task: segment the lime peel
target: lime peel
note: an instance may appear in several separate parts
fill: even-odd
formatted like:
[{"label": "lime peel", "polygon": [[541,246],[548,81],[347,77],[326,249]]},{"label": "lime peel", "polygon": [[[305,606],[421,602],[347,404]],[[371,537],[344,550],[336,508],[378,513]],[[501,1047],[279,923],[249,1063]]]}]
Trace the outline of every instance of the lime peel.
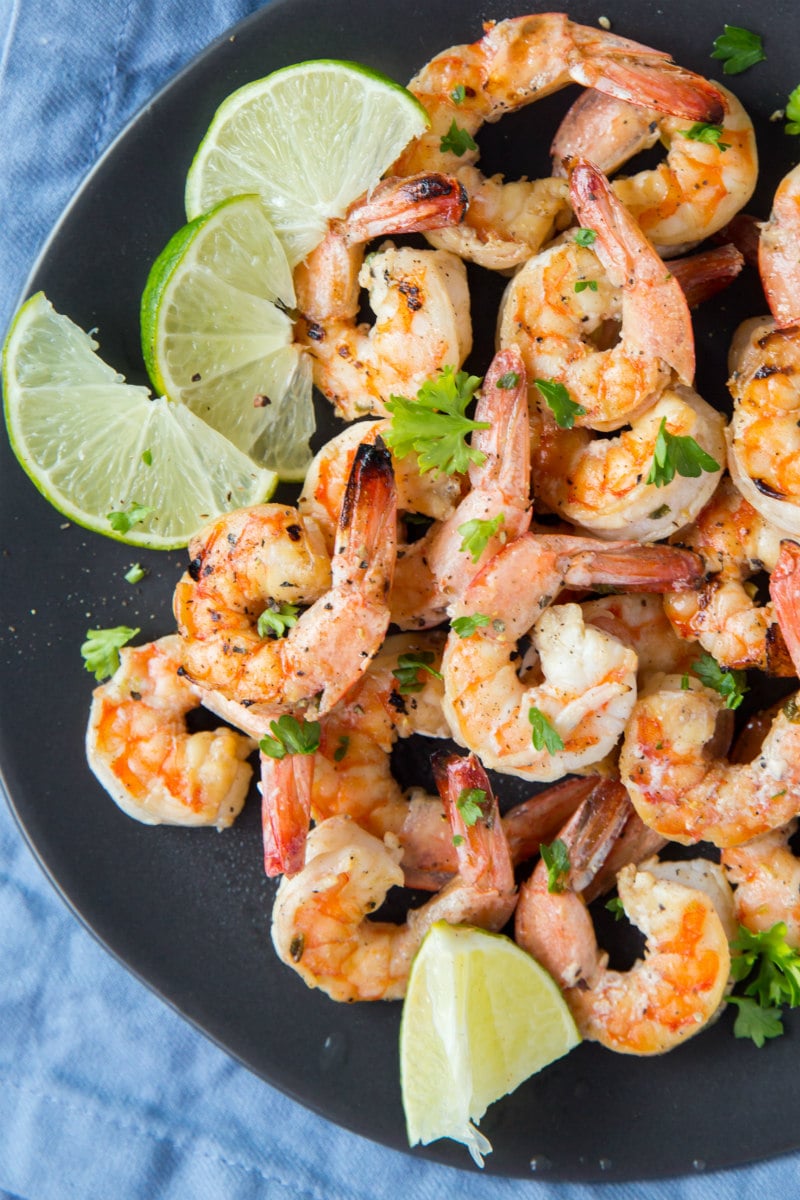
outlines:
[{"label": "lime peel", "polygon": [[471,927],[436,922],[424,938],[410,972],[400,1031],[400,1074],[409,1145],[425,1144],[446,1136],[464,1144],[479,1167],[492,1145],[476,1126],[491,1103],[517,1088],[527,1078],[567,1053],[582,1040],[555,980],[528,954],[507,937]]},{"label": "lime peel", "polygon": [[397,82],[359,63],[324,59],[297,63],[244,85],[221,102],[201,143],[187,175],[185,198],[187,218],[197,217],[227,196],[258,191],[293,266],[304,259],[324,237],[329,219],[342,217],[353,201],[374,186],[411,140],[421,135],[429,124],[428,114],[416,98]]},{"label": "lime peel", "polygon": [[[95,340],[55,309],[41,291],[22,305],[9,331],[3,351],[3,383],[5,416],[12,449],[36,487],[60,512],[79,525],[125,543],[156,550],[183,547],[202,525],[224,512],[266,500],[274,490],[278,476],[256,464],[183,405],[150,396],[148,389],[129,384],[99,357]],[[114,530],[107,514],[127,510],[131,504],[151,511],[126,530]]]}]

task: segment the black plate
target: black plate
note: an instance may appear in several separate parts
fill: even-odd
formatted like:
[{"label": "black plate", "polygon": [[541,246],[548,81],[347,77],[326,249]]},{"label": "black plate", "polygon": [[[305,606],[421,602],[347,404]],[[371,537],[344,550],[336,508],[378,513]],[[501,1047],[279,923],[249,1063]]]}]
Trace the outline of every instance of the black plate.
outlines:
[{"label": "black plate", "polygon": [[[398,1004],[339,1006],[311,990],[275,959],[267,934],[273,886],[261,874],[258,806],[252,802],[231,832],[148,829],[122,816],[97,785],[84,763],[83,735],[92,684],[78,653],[87,627],[138,624],[145,640],[170,631],[170,595],[186,556],[137,552],[65,524],[28,483],[4,442],[1,476],[3,541],[0,756],[7,788],[25,835],[68,904],[120,960],[215,1041],[272,1084],[336,1123],[394,1148],[406,1149],[397,1070]],[[216,106],[233,88],[286,64],[318,56],[359,59],[403,82],[434,52],[480,35],[482,21],[526,12],[523,3],[465,0],[276,0],[210,48],[137,116],[86,181],[52,236],[24,293],[43,288],[56,307],[85,328],[99,327],[102,355],[133,382],[145,381],[138,342],[138,302],[150,264],[181,221],[185,170]],[[526,1177],[541,1169],[550,1179],[643,1178],[723,1166],[777,1154],[800,1145],[795,1114],[800,1055],[796,1026],[762,1050],[733,1039],[729,1013],[711,1030],[661,1060],[636,1060],[585,1045],[490,1109],[481,1126],[495,1146],[486,1171]],[[750,0],[665,0],[661,6],[636,0],[575,0],[569,15],[588,24],[609,16],[614,31],[670,51],[683,65],[714,75],[709,50],[724,21],[764,33],[768,60],[731,82],[755,120],[763,168],[751,210],[766,215],[775,184],[794,162],[800,143],[768,120],[800,78],[794,53],[796,12],[790,0],[763,5]],[[510,174],[546,175],[549,138],[575,92],[572,88],[498,124],[482,138],[485,165]],[[698,316],[699,391],[725,406],[725,351],[737,320],[765,309],[756,277],[751,272]],[[491,356],[494,314],[503,281],[475,270],[476,348],[469,365],[482,374]],[[469,1164],[464,1149],[446,1141],[413,1153],[463,1168]],[[123,582],[123,572],[138,558],[151,572],[137,588]]]}]

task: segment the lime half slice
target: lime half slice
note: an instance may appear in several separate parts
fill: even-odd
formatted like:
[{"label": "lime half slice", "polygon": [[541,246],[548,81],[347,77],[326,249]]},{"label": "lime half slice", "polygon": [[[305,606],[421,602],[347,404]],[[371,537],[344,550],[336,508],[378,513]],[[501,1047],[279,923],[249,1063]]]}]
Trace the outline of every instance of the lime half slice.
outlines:
[{"label": "lime half slice", "polygon": [[38,489],[61,513],[82,526],[132,545],[156,549],[183,547],[201,526],[219,514],[267,499],[278,481],[275,473],[261,468],[186,407],[163,398],[151,399],[147,389],[129,384],[95,353],[98,344],[72,321],[57,313],[41,291],[24,303],[10,329],[3,352],[4,410],[10,441],[17,458]]},{"label": "lime half slice", "polygon": [[261,465],[276,471],[283,479],[302,479],[312,457],[307,444],[315,426],[312,396],[312,370],[303,351],[292,344],[292,321],[287,312],[296,305],[291,270],[280,242],[268,220],[258,195],[229,198],[173,235],[151,269],[141,303],[142,351],[154,386],[172,400],[179,400]]},{"label": "lime half slice", "polygon": [[465,1144],[479,1166],[492,1146],[475,1126],[490,1105],[532,1075],[570,1051],[580,1040],[574,1021],[556,983],[536,961],[507,937],[470,927],[437,922],[428,932],[412,964],[401,1022],[400,1043],[401,1087],[410,1146],[448,1137]]},{"label": "lime half slice", "polygon": [[236,90],[220,105],[189,169],[184,197],[189,220],[209,210],[226,197],[256,192],[262,196],[269,219],[283,242],[292,267],[305,258],[323,237],[329,219],[342,217],[350,204],[376,183],[408,143],[429,125],[426,112],[412,94],[393,81],[360,65],[333,60],[317,60],[290,66]]}]

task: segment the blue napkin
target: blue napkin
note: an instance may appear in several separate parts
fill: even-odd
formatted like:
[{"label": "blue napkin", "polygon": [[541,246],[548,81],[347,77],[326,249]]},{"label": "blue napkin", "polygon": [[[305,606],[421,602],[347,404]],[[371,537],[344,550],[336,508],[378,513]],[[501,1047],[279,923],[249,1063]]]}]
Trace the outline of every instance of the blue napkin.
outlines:
[{"label": "blue napkin", "polygon": [[[499,1200],[531,1194],[531,1182],[498,1180],[469,1171],[457,1172],[379,1147],[332,1126],[278,1093],[225,1055],[146,989],[100,947],[65,907],[33,858],[4,803],[0,804],[0,1196],[29,1200],[253,1200],[435,1200],[459,1193],[464,1199]],[[3,133],[0,139],[0,330],[4,330],[37,251],[84,174],[136,109],[188,59],[232,24],[259,7],[253,0],[76,0],[8,0],[1,13],[0,99]],[[612,1163],[603,1197],[699,1200],[800,1194],[800,1155],[737,1171],[644,1185],[614,1184]],[[589,1200],[596,1188],[551,1184],[536,1176],[537,1195],[565,1200]],[[731,1105],[747,1103],[746,1081],[732,1080]],[[584,1114],[575,1111],[576,1138]]]}]

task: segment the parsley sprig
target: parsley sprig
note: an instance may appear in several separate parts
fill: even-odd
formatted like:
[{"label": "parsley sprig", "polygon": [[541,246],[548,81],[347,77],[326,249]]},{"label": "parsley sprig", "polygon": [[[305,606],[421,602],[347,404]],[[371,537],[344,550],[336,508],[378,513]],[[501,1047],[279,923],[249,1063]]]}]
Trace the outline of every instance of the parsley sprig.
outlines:
[{"label": "parsley sprig", "polygon": [[723,153],[730,148],[730,144],[722,142],[721,138],[724,132],[722,126],[701,122],[696,122],[690,128],[680,131],[681,136],[694,141],[714,145]]},{"label": "parsley sprig", "polygon": [[725,24],[723,33],[716,38],[713,43],[714,49],[710,57],[723,61],[723,73],[730,75],[739,74],[766,58],[761,36],[741,27]]},{"label": "parsley sprig", "polygon": [[549,845],[541,843],[540,854],[548,873],[548,893],[560,893],[565,890],[570,867],[570,863],[567,844],[562,840],[557,838]]},{"label": "parsley sprig", "polygon": [[718,693],[725,701],[725,707],[734,710],[740,706],[745,694],[749,689],[746,681],[747,677],[743,670],[728,670],[723,668],[711,654],[704,653],[700,659],[695,661],[692,665],[693,672],[704,685]]},{"label": "parsley sprig", "polygon": [[785,133],[794,135],[800,134],[800,84],[789,95],[786,106],[785,114],[787,121],[785,128]]},{"label": "parsley sprig", "polygon": [[440,138],[440,151],[445,152],[451,152],[460,158],[468,151],[474,151],[478,149],[477,144],[468,131],[457,124],[454,118],[447,132]]},{"label": "parsley sprig", "polygon": [[86,640],[80,648],[86,670],[92,672],[98,682],[113,675],[120,664],[119,649],[139,634],[140,629],[120,626],[113,628],[87,631]]},{"label": "parsley sprig", "polygon": [[490,623],[490,618],[487,614],[477,613],[476,614],[454,618],[451,623],[452,628],[459,638],[466,638],[471,636],[475,632],[477,628],[485,626]]},{"label": "parsley sprig", "polygon": [[748,980],[741,996],[730,996],[727,1001],[736,1005],[739,1010],[734,1027],[736,1037],[750,1037],[759,1048],[767,1038],[779,1036],[783,1033],[781,1006],[797,1007],[800,1003],[800,953],[786,942],[787,929],[784,922],[777,922],[768,930],[756,934],[740,925],[738,937],[732,941],[731,976],[737,982]]},{"label": "parsley sprig", "polygon": [[497,533],[504,521],[504,515],[501,511],[495,518],[487,519],[475,518],[458,526],[457,531],[462,537],[460,548],[461,552],[469,553],[474,565],[479,561],[487,546],[490,539]]},{"label": "parsley sprig", "polygon": [[435,653],[426,651],[416,651],[399,655],[398,666],[392,673],[398,682],[398,693],[403,694],[410,694],[422,691],[424,684],[419,677],[419,672],[424,671],[438,679],[442,679],[442,674],[430,665],[435,661]]},{"label": "parsley sprig", "polygon": [[257,621],[257,632],[260,637],[275,639],[285,636],[289,628],[297,624],[298,619],[299,607],[295,605],[280,603],[273,603],[262,612]]},{"label": "parsley sprig", "polygon": [[553,414],[557,424],[560,428],[569,429],[573,428],[576,416],[586,415],[585,408],[572,400],[566,387],[560,383],[552,380],[536,379],[535,384]]},{"label": "parsley sprig", "polygon": [[288,754],[308,755],[317,752],[320,742],[320,723],[315,721],[307,721],[285,714],[269,723],[273,736],[266,735],[259,742],[260,749],[268,757],[280,760]]},{"label": "parsley sprig", "polygon": [[655,444],[653,462],[645,483],[660,487],[671,483],[676,474],[686,477],[697,478],[704,472],[718,471],[721,467],[692,437],[673,434],[666,429],[666,417],[662,417]]},{"label": "parsley sprig", "polygon": [[551,755],[564,749],[564,742],[559,734],[545,714],[537,707],[531,706],[528,713],[528,718],[532,727],[531,741],[537,752],[546,749]]},{"label": "parsley sprig", "polygon": [[471,462],[479,466],[485,459],[484,453],[467,444],[466,439],[473,431],[490,428],[490,422],[478,422],[464,416],[481,379],[445,365],[437,378],[424,382],[415,400],[393,395],[385,406],[392,416],[391,424],[384,434],[384,440],[396,457],[401,459],[413,452],[417,452],[420,472],[432,470],[440,474],[464,473]]}]

